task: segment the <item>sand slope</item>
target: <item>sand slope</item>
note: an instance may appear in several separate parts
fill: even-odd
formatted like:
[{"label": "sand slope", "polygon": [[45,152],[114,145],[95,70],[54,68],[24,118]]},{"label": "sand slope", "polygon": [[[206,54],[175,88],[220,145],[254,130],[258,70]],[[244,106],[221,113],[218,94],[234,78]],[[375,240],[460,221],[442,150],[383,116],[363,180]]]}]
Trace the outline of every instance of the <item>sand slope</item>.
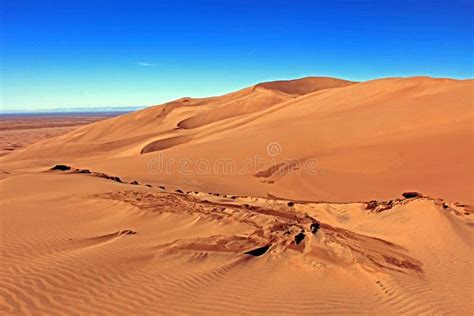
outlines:
[{"label": "sand slope", "polygon": [[[383,79],[360,83],[355,83],[329,78],[307,78],[293,81],[265,83],[223,96],[204,99],[186,98],[89,125],[56,139],[39,143],[2,160],[5,169],[12,170],[41,165],[45,167],[57,163],[67,163],[154,183],[164,183],[199,189],[257,196],[274,196],[311,200],[346,201],[395,198],[403,191],[414,190],[455,201],[472,202],[472,173],[465,171],[473,168],[472,140],[473,112],[473,81],[415,77]],[[158,158],[169,172],[150,172],[150,165]],[[179,160],[190,160],[189,170],[179,170]],[[223,160],[231,160],[232,168],[224,170],[217,164]],[[299,170],[288,170],[288,160],[296,161]],[[268,151],[269,144],[276,144],[278,153],[271,155]],[[203,160],[207,163],[203,173],[196,165]],[[309,162],[313,164],[311,173],[305,172]],[[263,159],[263,163],[255,162],[256,157]]]},{"label": "sand slope", "polygon": [[[442,201],[428,198],[395,201],[393,208],[380,212],[367,210],[364,203],[333,204],[319,203],[297,203],[289,208],[287,201],[262,199],[239,196],[218,196],[202,192],[177,193],[173,190],[119,183],[89,175],[56,172],[11,177],[0,182],[2,193],[2,254],[0,298],[2,313],[14,314],[35,312],[44,314],[61,313],[153,314],[196,313],[332,314],[336,313],[389,314],[461,314],[474,309],[471,298],[474,294],[472,273],[473,253],[472,210],[452,204],[445,208]],[[268,250],[259,257],[245,252],[269,245]],[[312,234],[311,223],[320,222],[320,229]],[[296,237],[303,232],[304,236],[297,245]]]}]

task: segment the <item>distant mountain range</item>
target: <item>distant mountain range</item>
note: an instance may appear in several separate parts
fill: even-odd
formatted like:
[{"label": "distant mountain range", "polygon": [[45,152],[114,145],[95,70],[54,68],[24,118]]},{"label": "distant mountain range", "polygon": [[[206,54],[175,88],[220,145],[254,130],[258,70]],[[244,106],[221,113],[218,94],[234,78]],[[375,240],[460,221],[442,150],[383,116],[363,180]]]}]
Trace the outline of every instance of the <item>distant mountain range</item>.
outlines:
[{"label": "distant mountain range", "polygon": [[43,109],[33,110],[4,110],[0,109],[0,114],[32,114],[55,113],[84,113],[107,112],[131,112],[139,110],[145,108],[145,106],[114,106],[110,107],[88,107],[66,108]]}]

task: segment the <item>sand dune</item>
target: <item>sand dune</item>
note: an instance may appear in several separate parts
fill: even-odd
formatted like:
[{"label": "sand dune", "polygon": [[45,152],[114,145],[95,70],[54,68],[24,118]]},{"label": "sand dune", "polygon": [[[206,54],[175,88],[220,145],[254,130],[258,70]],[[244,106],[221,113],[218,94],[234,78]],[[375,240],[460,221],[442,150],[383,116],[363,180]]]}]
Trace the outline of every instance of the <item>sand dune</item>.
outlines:
[{"label": "sand dune", "polygon": [[[469,271],[473,262],[471,210],[451,203],[445,209],[441,200],[422,198],[395,201],[391,209],[380,212],[368,211],[365,203],[330,204],[324,203],[296,202],[290,207],[285,200],[271,200],[240,196],[219,196],[202,192],[175,193],[173,188],[163,189],[139,185],[123,184],[89,175],[55,172],[12,177],[0,182],[2,190],[2,274],[1,307],[4,313],[46,313],[67,312],[128,314],[181,313],[382,313],[462,313],[472,308],[473,278]],[[245,253],[265,246],[269,247],[259,256]],[[319,224],[317,231],[312,226],[313,222]],[[23,186],[25,191],[18,192],[18,186]],[[419,226],[428,221],[430,225]]]},{"label": "sand dune", "polygon": [[0,313],[5,314],[309,314],[471,314],[474,309],[474,278],[471,272],[474,262],[472,189],[473,81],[417,77],[383,79],[359,83],[329,78],[312,78],[264,83],[218,97],[198,99],[186,98],[83,126],[67,134],[39,142],[0,158],[1,263],[0,268]]},{"label": "sand dune", "polygon": [[[186,98],[86,126],[62,137],[39,143],[2,159],[3,168],[15,170],[41,165],[45,167],[58,163],[68,163],[153,183],[167,183],[204,191],[215,191],[256,196],[276,196],[308,200],[347,201],[396,198],[403,191],[413,190],[456,201],[472,203],[472,174],[465,171],[473,168],[472,139],[473,114],[472,109],[473,81],[414,77],[383,79],[360,83],[324,78],[309,78],[287,82],[264,83],[225,96],[202,99]],[[217,162],[230,159],[235,170],[230,172],[196,172],[196,168],[179,173],[177,162],[183,158],[189,160],[193,166],[204,160],[210,169],[218,169]],[[298,172],[278,173],[264,180],[254,176],[288,160],[296,161],[301,169],[313,162],[313,172]],[[155,158],[170,163],[168,174],[161,172],[150,174],[149,165]],[[278,147],[277,155],[269,155],[266,148],[275,142]],[[264,159],[263,163],[254,163],[257,156]]]}]

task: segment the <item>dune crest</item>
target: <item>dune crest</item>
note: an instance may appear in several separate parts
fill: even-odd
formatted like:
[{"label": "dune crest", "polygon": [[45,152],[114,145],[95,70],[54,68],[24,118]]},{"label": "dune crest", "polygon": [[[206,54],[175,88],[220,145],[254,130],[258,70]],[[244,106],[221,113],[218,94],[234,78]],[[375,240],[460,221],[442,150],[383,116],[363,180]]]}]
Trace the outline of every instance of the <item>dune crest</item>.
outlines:
[{"label": "dune crest", "polygon": [[280,91],[287,94],[296,95],[303,95],[322,90],[326,89],[342,87],[357,83],[349,81],[335,78],[325,77],[307,77],[303,78],[291,80],[282,80],[278,81],[266,82],[255,85],[255,89],[262,88]]}]

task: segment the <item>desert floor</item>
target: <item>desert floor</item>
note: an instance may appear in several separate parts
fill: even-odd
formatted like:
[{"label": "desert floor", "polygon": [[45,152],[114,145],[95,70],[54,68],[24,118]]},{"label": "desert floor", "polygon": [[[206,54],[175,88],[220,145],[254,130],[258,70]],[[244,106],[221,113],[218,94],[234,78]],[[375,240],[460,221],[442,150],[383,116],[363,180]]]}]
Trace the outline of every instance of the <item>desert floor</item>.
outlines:
[{"label": "desert floor", "polygon": [[42,114],[20,115],[16,114],[0,115],[0,157],[7,155],[12,152],[42,140],[65,134],[83,125],[118,115],[117,113],[95,113],[83,114],[79,113],[77,114]]}]

